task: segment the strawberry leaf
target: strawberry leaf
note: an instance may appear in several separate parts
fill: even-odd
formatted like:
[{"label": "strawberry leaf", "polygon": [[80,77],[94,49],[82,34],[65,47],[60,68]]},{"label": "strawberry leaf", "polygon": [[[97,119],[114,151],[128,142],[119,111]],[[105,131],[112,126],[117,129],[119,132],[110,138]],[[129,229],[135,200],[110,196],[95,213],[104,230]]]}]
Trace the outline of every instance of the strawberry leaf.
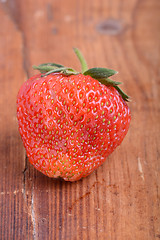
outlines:
[{"label": "strawberry leaf", "polygon": [[93,78],[98,79],[96,80],[103,79],[107,78],[117,73],[115,70],[104,68],[92,68],[88,70],[83,73],[85,75],[89,75]]},{"label": "strawberry leaf", "polygon": [[129,102],[130,97],[121,90],[118,86],[114,86],[115,88],[126,102]]},{"label": "strawberry leaf", "polygon": [[42,63],[44,64],[40,64],[39,67],[44,66],[48,66],[61,67],[65,67],[63,65],[55,63]]},{"label": "strawberry leaf", "polygon": [[78,73],[74,70],[75,69],[65,67],[61,67],[59,68],[53,69],[49,71],[42,75],[43,76],[41,77],[46,76],[52,73],[57,73],[58,72],[62,73],[66,75],[74,75]]},{"label": "strawberry leaf", "polygon": [[41,64],[38,66],[33,66],[33,68],[38,70],[42,73],[43,73],[42,77],[45,76],[46,76],[52,73],[60,72],[66,75],[78,74],[75,70],[71,68],[65,67],[62,65],[54,63],[43,63],[45,64]]},{"label": "strawberry leaf", "polygon": [[98,81],[107,86],[109,85],[116,86],[121,84],[121,82],[117,82],[112,80],[108,78],[104,78],[106,79],[98,79]]},{"label": "strawberry leaf", "polygon": [[41,64],[37,66],[33,66],[33,69],[39,70],[41,73],[45,73],[55,69],[64,68],[64,66],[60,64],[52,63],[43,63],[45,64]]}]

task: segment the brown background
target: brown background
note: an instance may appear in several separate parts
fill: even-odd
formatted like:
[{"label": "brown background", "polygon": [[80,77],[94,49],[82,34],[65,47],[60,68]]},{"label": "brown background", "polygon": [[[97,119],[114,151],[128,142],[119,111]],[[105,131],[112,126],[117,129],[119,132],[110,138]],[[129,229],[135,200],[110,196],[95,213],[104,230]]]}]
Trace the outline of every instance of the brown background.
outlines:
[{"label": "brown background", "polygon": [[[159,154],[158,150],[160,109],[159,99],[160,30],[160,0],[154,0],[35,0],[0,0],[0,134],[0,239],[6,240],[15,239],[32,239],[45,240],[60,239],[69,240],[100,240],[147,240],[160,239],[160,191],[159,187],[160,179],[159,173],[160,167]],[[32,65],[53,61],[79,69],[79,64],[73,52],[72,47],[79,47],[87,59],[89,67],[98,66],[112,68],[120,72],[113,79],[124,82],[123,89],[133,98],[129,104],[132,114],[132,120],[129,132],[122,144],[107,160],[100,168],[88,177],[75,183],[71,183],[47,178],[33,168],[26,159],[26,155],[18,132],[16,116],[16,95],[22,83],[33,74]]]}]

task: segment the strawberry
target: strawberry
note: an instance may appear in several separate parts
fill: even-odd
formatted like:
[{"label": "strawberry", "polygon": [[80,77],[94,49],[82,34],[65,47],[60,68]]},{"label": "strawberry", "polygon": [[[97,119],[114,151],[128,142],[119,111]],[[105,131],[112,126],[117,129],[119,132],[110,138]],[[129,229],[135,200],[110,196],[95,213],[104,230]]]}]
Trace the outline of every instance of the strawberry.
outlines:
[{"label": "strawberry", "polygon": [[74,70],[55,63],[42,64],[34,68],[40,70],[41,73],[30,78],[23,84],[18,94],[17,101],[17,116],[19,125],[19,129],[26,152],[30,162],[38,170],[47,176],[55,178],[60,177],[67,181],[75,181],[90,174],[106,160],[107,156],[113,152],[118,145],[120,145],[128,130],[131,117],[129,108],[126,103],[128,97],[119,87],[119,82],[112,81],[108,77],[116,73],[114,70],[103,68],[97,68],[87,69],[87,65],[82,55],[78,49],[74,49],[82,65],[82,73],[79,73]]}]

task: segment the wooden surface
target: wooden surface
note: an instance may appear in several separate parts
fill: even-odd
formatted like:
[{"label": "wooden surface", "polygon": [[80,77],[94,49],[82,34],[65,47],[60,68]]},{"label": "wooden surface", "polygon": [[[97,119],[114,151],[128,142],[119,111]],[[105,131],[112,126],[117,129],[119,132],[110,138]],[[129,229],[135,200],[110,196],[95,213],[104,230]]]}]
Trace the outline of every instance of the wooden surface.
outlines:
[{"label": "wooden surface", "polygon": [[[5,240],[20,239],[50,240],[54,239],[73,240],[147,240],[160,239],[160,191],[159,187],[160,179],[159,139],[160,127],[159,121],[160,117],[159,79],[160,47],[160,1],[156,0],[86,0],[35,0],[0,0],[0,7],[0,137],[0,239]],[[123,89],[133,98],[129,104],[132,114],[132,120],[129,132],[122,144],[106,161],[100,168],[88,177],[75,183],[71,183],[47,178],[33,168],[27,160],[17,127],[16,112],[16,95],[22,83],[33,74],[32,65],[53,61],[80,69],[71,47],[79,47],[87,59],[89,67],[98,66],[112,68],[120,72],[114,79],[124,82]]]}]

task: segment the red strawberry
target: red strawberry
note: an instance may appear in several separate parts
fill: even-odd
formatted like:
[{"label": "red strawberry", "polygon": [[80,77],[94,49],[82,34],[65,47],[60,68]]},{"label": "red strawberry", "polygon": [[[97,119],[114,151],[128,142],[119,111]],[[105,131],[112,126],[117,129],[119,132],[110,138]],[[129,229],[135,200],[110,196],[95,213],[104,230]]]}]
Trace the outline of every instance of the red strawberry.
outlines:
[{"label": "red strawberry", "polygon": [[131,117],[129,109],[125,101],[129,99],[117,85],[118,83],[107,78],[115,73],[115,71],[102,68],[94,68],[87,70],[85,61],[79,51],[75,48],[75,52],[81,61],[82,65],[83,74],[78,73],[71,69],[58,64],[42,64],[35,68],[40,70],[42,73],[32,77],[23,84],[18,94],[17,103],[17,116],[19,124],[19,129],[24,146],[26,149],[29,160],[33,165],[37,169],[49,177],[61,177],[67,181],[75,181],[90,174],[92,172],[105,161],[108,155],[112,153],[117,146],[121,143],[128,130]]}]

